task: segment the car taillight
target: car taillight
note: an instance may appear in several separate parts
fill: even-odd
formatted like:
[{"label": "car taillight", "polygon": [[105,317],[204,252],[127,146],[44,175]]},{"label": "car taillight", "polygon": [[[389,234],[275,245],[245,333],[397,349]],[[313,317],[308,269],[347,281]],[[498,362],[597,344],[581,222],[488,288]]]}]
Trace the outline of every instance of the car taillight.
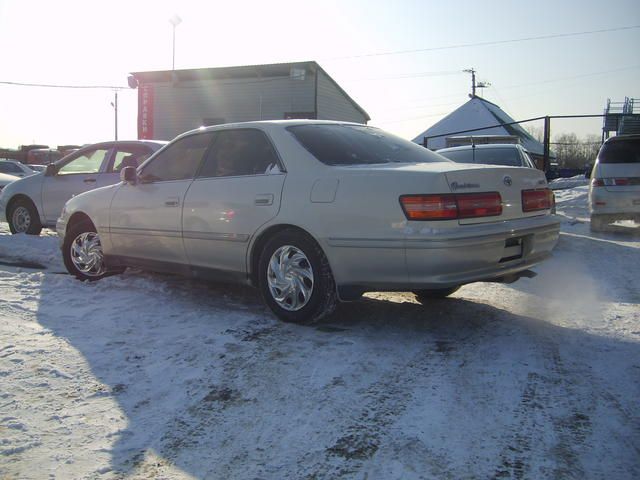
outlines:
[{"label": "car taillight", "polygon": [[502,202],[500,194],[496,192],[489,193],[469,194],[457,195],[457,199],[459,212],[459,218],[469,218],[495,216],[501,215],[502,211]]},{"label": "car taillight", "polygon": [[523,212],[529,212],[550,209],[552,208],[554,199],[552,190],[547,188],[543,189],[523,190],[522,193],[522,208]]},{"label": "car taillight", "polygon": [[400,196],[400,202],[407,219],[420,221],[431,220],[447,220],[463,218],[471,218],[493,216],[499,216],[502,212],[502,201],[499,193],[495,192],[488,193],[452,194],[406,195]]},{"label": "car taillight", "polygon": [[626,186],[634,184],[640,184],[639,180],[635,178],[628,178],[621,177],[617,178],[613,178],[593,179],[591,185],[595,187],[608,186]]}]

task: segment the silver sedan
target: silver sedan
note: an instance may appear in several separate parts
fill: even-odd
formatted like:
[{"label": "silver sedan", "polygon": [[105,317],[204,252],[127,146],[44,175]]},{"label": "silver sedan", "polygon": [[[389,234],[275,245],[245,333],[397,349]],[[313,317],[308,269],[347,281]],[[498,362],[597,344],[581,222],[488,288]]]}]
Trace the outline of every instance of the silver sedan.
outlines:
[{"label": "silver sedan", "polygon": [[234,280],[257,286],[274,314],[287,321],[302,322],[314,321],[332,312],[338,300],[352,300],[371,290],[414,291],[420,302],[449,295],[463,284],[479,281],[512,281],[549,256],[559,236],[559,222],[551,212],[553,197],[542,172],[531,169],[454,163],[424,148],[373,127],[356,124],[320,121],[274,121],[224,125],[191,131],[175,139],[138,168],[124,168],[120,183],[76,196],[67,203],[57,224],[65,264],[70,273],[83,280],[95,280],[133,266],[218,280]]}]

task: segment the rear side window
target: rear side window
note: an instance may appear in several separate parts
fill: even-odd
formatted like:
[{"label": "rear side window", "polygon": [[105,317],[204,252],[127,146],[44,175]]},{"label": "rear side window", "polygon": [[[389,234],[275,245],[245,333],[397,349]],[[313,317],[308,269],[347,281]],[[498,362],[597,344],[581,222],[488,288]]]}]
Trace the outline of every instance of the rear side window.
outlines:
[{"label": "rear side window", "polygon": [[329,165],[349,165],[401,163],[443,162],[442,158],[425,148],[414,143],[378,129],[372,127],[353,125],[312,124],[288,127],[288,129],[303,146],[322,163]]},{"label": "rear side window", "polygon": [[236,130],[225,130],[217,132],[214,143],[207,156],[198,177],[202,178],[255,175],[266,174],[278,169],[278,160],[273,148],[263,132],[255,129],[240,129]]},{"label": "rear side window", "polygon": [[625,163],[640,163],[640,140],[626,140],[622,141],[615,141],[603,144],[598,157],[599,162],[604,164]]},{"label": "rear side window", "polygon": [[127,145],[123,146],[119,146],[116,151],[113,161],[113,165],[110,171],[113,172],[119,172],[124,168],[128,166],[132,166],[136,168],[142,164],[153,152],[150,146],[143,145]]}]

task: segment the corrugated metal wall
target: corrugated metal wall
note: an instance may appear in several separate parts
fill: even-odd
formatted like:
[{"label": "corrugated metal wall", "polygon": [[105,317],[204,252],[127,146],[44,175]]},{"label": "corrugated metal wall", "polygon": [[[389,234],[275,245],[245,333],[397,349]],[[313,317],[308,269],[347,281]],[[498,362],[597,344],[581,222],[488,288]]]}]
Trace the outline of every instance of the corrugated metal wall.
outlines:
[{"label": "corrugated metal wall", "polygon": [[303,79],[298,78],[282,77],[193,81],[181,81],[173,85],[169,83],[154,83],[154,138],[168,140],[183,132],[203,126],[205,119],[218,119],[225,123],[277,119],[283,119],[288,112],[315,112],[315,82],[313,73],[307,72]]},{"label": "corrugated metal wall", "polygon": [[347,121],[359,123],[366,123],[367,119],[345,96],[335,84],[321,71],[318,72],[318,119]]}]

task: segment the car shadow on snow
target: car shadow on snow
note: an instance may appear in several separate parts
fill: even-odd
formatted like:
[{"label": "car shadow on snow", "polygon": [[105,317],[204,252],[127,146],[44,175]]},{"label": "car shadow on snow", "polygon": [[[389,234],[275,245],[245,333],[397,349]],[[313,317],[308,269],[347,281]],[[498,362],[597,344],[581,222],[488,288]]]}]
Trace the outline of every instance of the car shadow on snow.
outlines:
[{"label": "car shadow on snow", "polygon": [[[108,466],[97,464],[86,476],[105,473],[153,478],[181,471],[198,478],[331,478],[369,473],[372,478],[418,478],[420,474],[438,477],[528,475],[540,457],[557,474],[570,471],[579,476],[597,458],[601,472],[638,471],[635,454],[640,446],[634,402],[639,382],[639,345],[559,327],[536,318],[520,316],[485,303],[464,298],[464,289],[452,298],[421,306],[409,294],[373,295],[341,306],[321,324],[307,327],[279,322],[268,312],[253,289],[217,285],[133,271],[95,283],[80,283],[69,276],[43,275],[37,321],[67,342],[86,360],[86,368],[74,373],[84,384],[60,399],[61,407],[71,413],[70,399],[89,411],[98,399],[111,399],[117,407],[96,414],[105,427],[90,438],[80,438],[80,446],[95,443],[110,457]],[[617,366],[614,372],[600,372],[581,362],[586,357]],[[83,414],[78,413],[77,426],[69,432],[69,446],[82,431]],[[114,425],[108,419],[120,416],[124,420]]]}]

